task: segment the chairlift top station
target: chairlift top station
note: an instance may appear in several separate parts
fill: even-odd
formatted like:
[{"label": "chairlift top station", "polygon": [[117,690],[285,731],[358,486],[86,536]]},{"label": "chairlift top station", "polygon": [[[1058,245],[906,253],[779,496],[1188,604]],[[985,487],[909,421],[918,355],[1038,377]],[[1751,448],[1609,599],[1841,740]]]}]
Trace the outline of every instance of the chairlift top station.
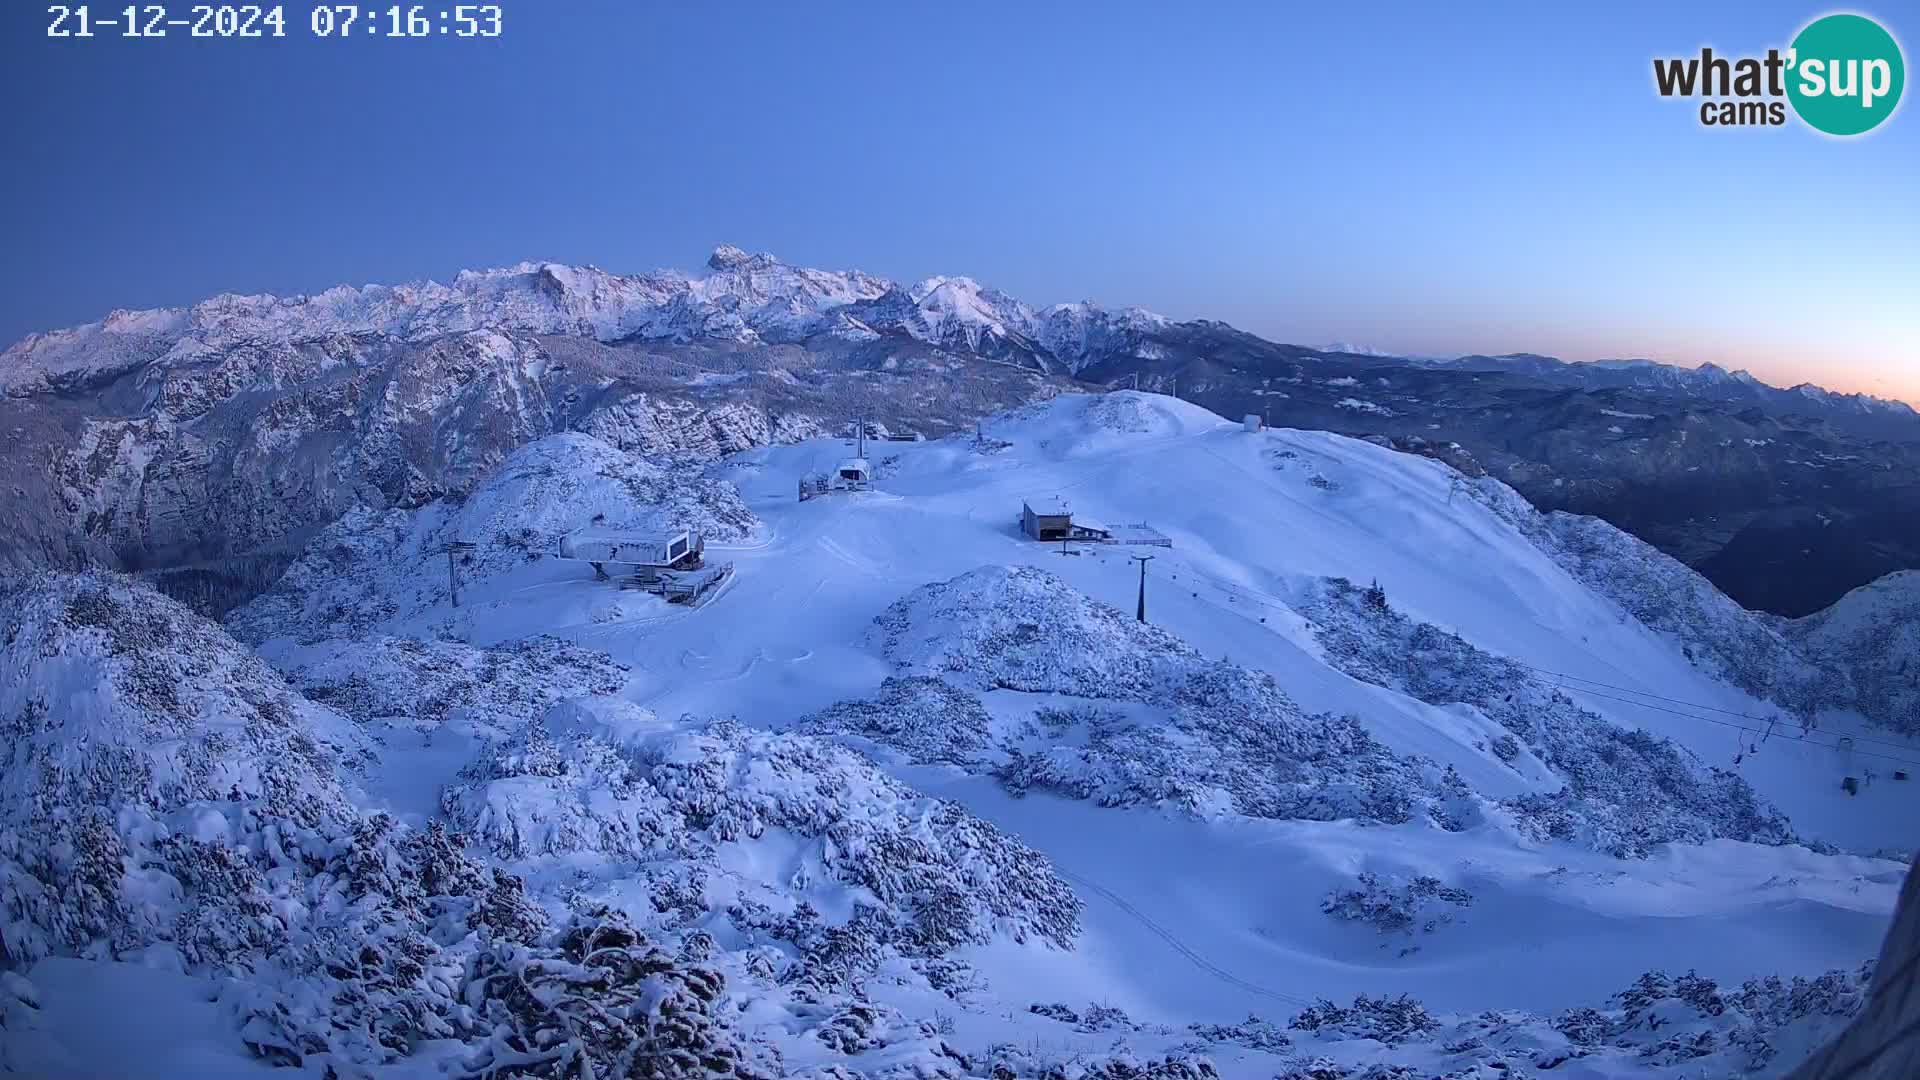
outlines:
[{"label": "chairlift top station", "polygon": [[654,534],[590,527],[577,530],[562,537],[559,546],[559,557],[593,563],[657,569],[697,569],[703,562],[704,538],[685,529]]},{"label": "chairlift top station", "polygon": [[732,575],[732,563],[710,567],[706,564],[704,537],[687,529],[648,533],[588,526],[561,537],[558,557],[590,563],[598,580],[614,580],[623,589],[635,589],[660,595],[670,602],[697,606]]},{"label": "chairlift top station", "polygon": [[810,473],[799,478],[798,495],[801,501],[833,493],[868,490],[874,478],[873,467],[866,454],[866,441],[918,442],[925,441],[923,435],[914,431],[893,431],[871,421],[857,420],[848,425],[848,434],[855,442],[855,455],[844,460],[829,474]]}]

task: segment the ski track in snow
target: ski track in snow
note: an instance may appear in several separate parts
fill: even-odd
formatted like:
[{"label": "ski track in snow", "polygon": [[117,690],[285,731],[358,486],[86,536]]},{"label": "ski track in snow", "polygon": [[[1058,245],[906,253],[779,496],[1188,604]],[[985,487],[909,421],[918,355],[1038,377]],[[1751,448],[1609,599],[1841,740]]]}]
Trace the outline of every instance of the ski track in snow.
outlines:
[{"label": "ski track in snow", "polygon": [[1309,1000],[1269,989],[1246,981],[1213,963],[1188,946],[1174,933],[1142,912],[1123,897],[1085,877],[1055,865],[1056,872],[1062,877],[1110,903],[1161,939],[1200,969],[1221,982],[1261,997],[1277,1001],[1287,1005],[1303,1008],[1312,1004]]}]

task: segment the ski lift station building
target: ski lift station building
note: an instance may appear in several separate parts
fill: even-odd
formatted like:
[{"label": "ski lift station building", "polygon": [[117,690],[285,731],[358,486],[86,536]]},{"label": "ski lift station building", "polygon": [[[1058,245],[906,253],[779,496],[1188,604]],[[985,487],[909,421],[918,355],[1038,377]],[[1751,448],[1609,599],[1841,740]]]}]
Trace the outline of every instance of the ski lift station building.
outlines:
[{"label": "ski lift station building", "polygon": [[704,541],[700,535],[684,529],[649,534],[619,530],[588,528],[566,534],[560,541],[560,557],[590,562],[598,570],[606,564],[658,570],[696,569],[703,565]]},{"label": "ski lift station building", "polygon": [[871,480],[871,468],[865,457],[857,457],[841,462],[836,471],[836,480],[849,489],[864,488]]},{"label": "ski lift station building", "polygon": [[1072,528],[1071,511],[1063,501],[1053,497],[1041,497],[1023,501],[1023,530],[1033,539],[1046,541],[1069,539]]},{"label": "ski lift station building", "polygon": [[1111,539],[1111,531],[1103,526],[1088,522],[1075,523],[1071,510],[1064,502],[1056,497],[1029,498],[1023,502],[1022,529],[1032,539],[1046,541],[1082,540],[1091,542]]},{"label": "ski lift station building", "polygon": [[1085,519],[1077,520],[1064,501],[1056,497],[1037,497],[1024,500],[1022,510],[1022,530],[1031,540],[1046,541],[1104,543],[1172,548],[1173,542],[1169,537],[1145,523],[1112,526]]}]

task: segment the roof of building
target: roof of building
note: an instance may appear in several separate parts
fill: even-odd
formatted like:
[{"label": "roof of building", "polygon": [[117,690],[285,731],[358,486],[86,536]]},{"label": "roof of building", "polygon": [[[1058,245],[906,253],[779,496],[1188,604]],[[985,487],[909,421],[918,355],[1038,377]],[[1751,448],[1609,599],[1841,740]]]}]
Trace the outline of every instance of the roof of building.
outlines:
[{"label": "roof of building", "polygon": [[641,531],[602,527],[584,527],[566,534],[566,539],[583,541],[587,540],[639,544],[654,543],[663,544],[689,536],[690,529],[673,529]]},{"label": "roof of building", "polygon": [[1071,516],[1071,510],[1066,502],[1058,496],[1031,496],[1024,500],[1025,507],[1035,514],[1042,516]]}]

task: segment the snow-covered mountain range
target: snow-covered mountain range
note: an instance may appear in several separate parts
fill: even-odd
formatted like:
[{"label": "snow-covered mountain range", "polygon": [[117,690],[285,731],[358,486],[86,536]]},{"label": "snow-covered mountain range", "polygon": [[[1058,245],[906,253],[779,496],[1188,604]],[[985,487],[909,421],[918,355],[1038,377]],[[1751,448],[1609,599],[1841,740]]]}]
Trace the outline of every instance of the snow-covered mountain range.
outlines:
[{"label": "snow-covered mountain range", "polygon": [[[1535,509],[1508,486],[1440,459],[1319,431],[1251,431],[1169,396],[1059,393],[943,439],[870,444],[874,489],[797,500],[799,480],[847,456],[840,437],[797,438],[693,458],[571,430],[535,437],[481,467],[462,491],[358,508],[327,523],[257,595],[216,623],[134,579],[105,572],[13,574],[0,589],[0,791],[0,1067],[38,1076],[596,1076],[1165,1080],[1780,1075],[1859,1012],[1920,820],[1920,786],[1893,776],[1920,755],[1914,732],[1896,730],[1909,643],[1876,635],[1914,599],[1905,574],[1803,623],[1747,613],[1682,564],[1597,520]],[[607,582],[555,552],[560,532],[593,523],[701,528],[729,583],[694,609]],[[1065,500],[1078,521],[1126,526],[1172,546],[1038,544],[1019,531],[1023,501]]]},{"label": "snow-covered mountain range", "polygon": [[1139,309],[1109,311],[1090,304],[1061,304],[1041,311],[965,277],[934,277],[906,286],[858,271],[817,271],[724,245],[713,252],[704,275],[662,270],[633,276],[553,263],[525,263],[506,269],[462,272],[449,284],[426,282],[395,286],[339,287],[306,297],[222,295],[184,309],[117,311],[95,324],[30,336],[0,354],[0,388],[10,392],[90,384],[151,364],[176,365],[234,348],[293,345],[367,335],[409,342],[477,331],[589,337],[601,341],[712,341],[746,345],[793,343],[821,333],[860,342],[897,329],[919,340],[972,353],[1021,350],[1045,367],[1069,371],[1115,338],[1165,325],[1167,320]]},{"label": "snow-covered mountain range", "polygon": [[1808,382],[1783,389],[1764,382],[1745,370],[1730,370],[1710,362],[1690,367],[1643,359],[1585,361],[1571,362],[1541,355],[1521,353],[1490,356],[1478,354],[1453,358],[1430,358],[1415,361],[1434,366],[1495,369],[1520,372],[1567,384],[1591,388],[1615,387],[1679,392],[1712,400],[1807,408],[1825,412],[1885,418],[1897,422],[1920,417],[1913,404],[1860,393],[1835,392]]},{"label": "snow-covered mountain range", "polygon": [[1901,406],[1804,387],[1784,392],[1711,366],[1685,370],[1641,361],[1570,365],[1531,355],[1436,362],[1274,344],[1214,321],[1173,322],[1144,310],[1079,303],[1037,308],[965,277],[933,277],[908,286],[856,271],[816,270],[722,246],[701,273],[620,274],[547,262],[459,274],[452,282],[332,289],[308,297],[220,296],[185,309],[114,313],[96,324],[31,336],[0,353],[0,563],[174,570],[199,595],[247,594],[278,571],[310,535],[357,505],[408,507],[466,490],[520,445],[557,431],[581,431],[618,447],[710,459],[745,448],[839,431],[855,417],[938,436],[1003,408],[1088,384],[1174,391],[1231,418],[1257,411],[1276,424],[1454,443],[1538,504],[1604,516],[1695,566],[1748,606],[1800,616],[1891,570],[1920,565],[1920,543],[1901,522],[1920,498],[1920,419]]},{"label": "snow-covered mountain range", "polygon": [[[450,285],[431,281],[395,286],[337,287],[311,296],[222,295],[187,308],[112,312],[100,322],[29,336],[0,354],[0,389],[10,392],[93,383],[149,363],[180,363],[228,349],[370,335],[412,342],[480,330],[592,337],[597,340],[722,341],[748,345],[799,342],[821,333],[862,341],[896,329],[927,343],[980,355],[1015,354],[1043,369],[1073,373],[1174,324],[1141,308],[1107,309],[1084,301],[1039,309],[964,276],[934,276],[906,286],[856,270],[832,271],[792,266],[770,255],[724,245],[712,252],[703,275],[664,270],[634,275],[547,262],[459,273]],[[1317,351],[1454,367],[1496,367],[1585,385],[1681,390],[1731,399],[1792,395],[1823,408],[1915,418],[1909,404],[1803,384],[1784,390],[1714,364],[1684,367],[1641,359],[1571,363],[1533,354],[1414,359],[1368,347],[1336,342]]]}]

